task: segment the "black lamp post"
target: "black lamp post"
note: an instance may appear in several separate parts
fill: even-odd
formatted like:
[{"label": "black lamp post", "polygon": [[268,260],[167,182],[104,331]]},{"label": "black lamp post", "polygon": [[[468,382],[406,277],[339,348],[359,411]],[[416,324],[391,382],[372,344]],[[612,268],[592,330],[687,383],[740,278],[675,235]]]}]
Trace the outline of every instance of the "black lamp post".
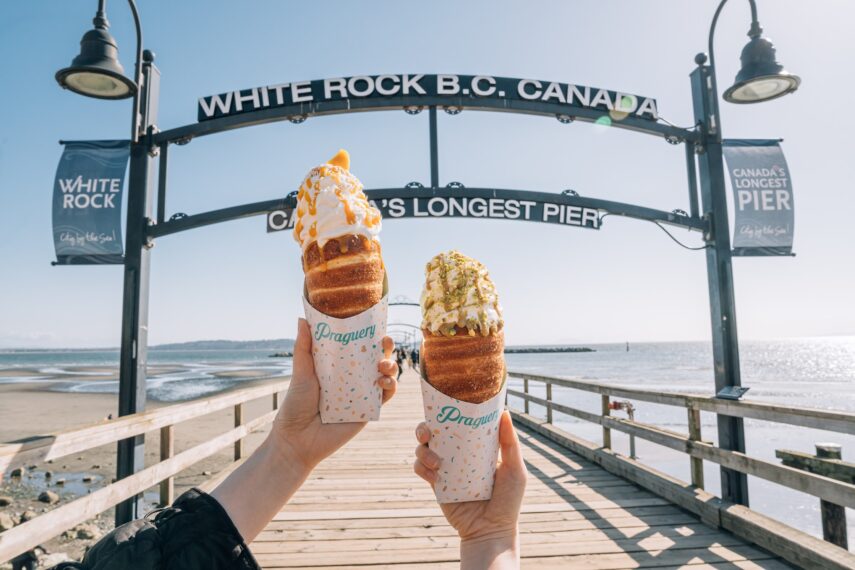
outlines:
[{"label": "black lamp post", "polygon": [[[730,232],[728,218],[721,131],[713,47],[714,34],[720,13],[727,0],[721,0],[713,18],[708,39],[709,65],[705,54],[698,54],[695,59],[698,66],[691,74],[692,93],[695,119],[701,130],[701,142],[696,146],[703,214],[710,222],[710,232],[706,237],[707,245],[706,254],[710,302],[716,392],[741,385],[741,380],[735,310]],[[749,0],[752,16],[749,42],[742,51],[741,60],[742,65],[735,82],[724,94],[725,101],[742,104],[766,101],[794,92],[801,82],[799,78],[786,72],[775,58],[775,51],[770,41],[762,37],[754,0]],[[718,415],[719,447],[745,453],[743,418]],[[747,506],[749,501],[746,474],[721,467],[722,499]]]},{"label": "black lamp post", "polygon": [[[149,258],[146,230],[151,214],[151,188],[149,176],[152,155],[150,133],[156,121],[159,90],[159,72],[154,63],[154,54],[147,50],[143,51],[140,19],[134,0],[128,0],[135,24],[137,44],[134,80],[127,78],[119,61],[117,44],[109,32],[105,11],[105,0],[99,0],[93,29],[85,33],[81,41],[81,52],[68,67],[57,72],[56,79],[62,87],[86,96],[102,99],[121,99],[133,97],[127,216],[125,244],[123,298],[118,414],[122,416],[145,410],[148,312]],[[117,479],[122,479],[144,468],[144,437],[140,435],[120,441],[117,448]],[[115,519],[117,526],[142,516],[139,497],[133,497],[117,505]]]}]

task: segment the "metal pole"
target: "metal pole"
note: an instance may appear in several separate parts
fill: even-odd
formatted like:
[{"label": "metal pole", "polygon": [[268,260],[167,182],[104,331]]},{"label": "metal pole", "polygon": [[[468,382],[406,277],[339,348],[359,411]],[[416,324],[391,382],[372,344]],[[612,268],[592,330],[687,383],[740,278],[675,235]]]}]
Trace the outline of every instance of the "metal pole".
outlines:
[{"label": "metal pole", "polygon": [[[698,66],[691,74],[692,93],[695,119],[703,129],[698,157],[703,215],[709,219],[711,233],[704,237],[708,245],[706,252],[711,318],[715,384],[716,392],[728,387],[741,385],[731,255],[724,169],[721,144],[721,127],[717,120],[716,99],[717,95],[714,90],[713,69],[705,64],[707,58],[701,54],[695,59]],[[719,447],[745,453],[743,419],[719,414],[717,418],[718,425]],[[721,467],[722,499],[747,506],[749,502],[746,474]]]},{"label": "metal pole", "polygon": [[[131,145],[125,252],[118,414],[122,416],[144,411],[146,402],[146,375],[150,254],[146,234],[151,211],[152,185],[150,181],[151,160],[149,127],[156,122],[159,91],[159,72],[153,63],[154,55],[147,50],[143,55],[140,115],[145,135]],[[144,468],[144,436],[140,435],[117,442],[117,479],[122,479]],[[117,526],[142,516],[140,501],[141,495],[126,500],[116,506],[115,521]]]},{"label": "metal pole", "polygon": [[438,145],[437,122],[437,110],[435,106],[430,106],[429,111],[430,149],[431,188],[438,188],[439,184],[438,165]]}]

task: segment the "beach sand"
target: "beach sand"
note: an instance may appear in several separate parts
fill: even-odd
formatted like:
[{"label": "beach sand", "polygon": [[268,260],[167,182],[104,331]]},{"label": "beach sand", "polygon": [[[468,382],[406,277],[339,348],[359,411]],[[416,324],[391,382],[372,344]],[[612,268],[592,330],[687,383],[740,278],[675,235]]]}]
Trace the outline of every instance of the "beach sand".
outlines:
[{"label": "beach sand", "polygon": [[[24,383],[0,384],[0,441],[8,442],[27,437],[62,431],[103,421],[109,414],[117,415],[117,394],[64,393],[46,391],[45,383]],[[25,511],[31,510],[38,514],[68,502],[108,483],[115,477],[116,459],[116,444],[110,444],[37,465],[21,479],[12,479],[7,472],[0,483],[0,496],[12,496],[13,503],[0,509],[0,513],[9,514],[16,522]],[[229,408],[175,426],[175,454],[233,428],[233,410]],[[192,466],[175,477],[175,496],[208,479],[233,461],[233,448],[230,444],[222,451]],[[49,553],[64,553],[73,559],[79,559],[94,539],[58,537],[44,544]],[[146,467],[159,461],[159,434],[155,431],[146,434]],[[250,420],[272,409],[272,399],[268,397],[245,405],[245,420]],[[112,529],[113,513],[112,509],[87,522],[97,525],[102,533]],[[265,430],[252,434],[245,439],[245,452],[250,454],[264,439],[269,425]],[[61,500],[52,507],[37,501],[38,494],[46,488],[58,493]],[[146,504],[154,507],[159,498],[158,488],[154,487],[145,493]],[[152,409],[171,404],[149,401],[147,408]],[[109,380],[111,376],[88,377],[93,382]],[[83,476],[92,476],[93,482],[83,483]],[[64,486],[55,485],[59,478],[67,480]],[[45,471],[53,473],[50,479],[45,478]],[[246,382],[240,387],[248,387],[256,383]],[[100,372],[96,367],[85,372]],[[0,568],[11,567],[0,563]]]}]

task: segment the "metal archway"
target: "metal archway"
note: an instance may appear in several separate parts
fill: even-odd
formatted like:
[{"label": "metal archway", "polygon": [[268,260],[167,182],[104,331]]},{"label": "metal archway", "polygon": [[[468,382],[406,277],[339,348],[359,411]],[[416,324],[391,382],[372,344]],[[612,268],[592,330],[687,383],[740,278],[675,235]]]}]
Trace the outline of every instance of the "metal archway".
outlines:
[{"label": "metal archway", "polygon": [[[703,232],[706,245],[716,389],[740,385],[729,232],[720,136],[715,125],[717,95],[712,91],[711,68],[700,61],[691,76],[695,126],[690,129],[679,128],[659,119],[654,100],[617,92],[563,84],[482,76],[424,76],[426,89],[391,93],[395,77],[403,87],[403,76],[363,76],[253,88],[200,99],[200,109],[213,109],[210,119],[160,132],[156,126],[160,74],[151,58],[143,62],[143,87],[140,94],[140,123],[146,135],[132,143],[128,189],[119,398],[120,416],[145,409],[150,249],[157,238],[216,223],[262,214],[285,230],[292,221],[293,198],[285,197],[193,214],[176,213],[167,219],[166,204],[170,146],[187,144],[196,138],[245,127],[287,120],[296,124],[313,117],[359,112],[401,110],[411,114],[429,110],[430,185],[413,183],[401,188],[367,190],[367,194],[389,218],[420,217],[418,212],[427,212],[426,217],[461,217],[519,219],[599,229],[602,214],[613,214]],[[576,120],[603,124],[661,138],[671,144],[683,144],[688,184],[688,212],[658,210],[630,204],[579,196],[573,192],[554,193],[484,188],[467,188],[454,182],[442,187],[439,180],[437,113],[441,109],[453,115],[468,110],[544,115],[568,124]],[[121,478],[140,470],[144,462],[143,438],[139,436],[119,442],[117,475]],[[745,450],[741,418],[719,416],[719,441],[724,449]],[[746,476],[723,468],[723,497],[741,503],[747,496]],[[117,523],[136,518],[132,498],[117,508]],[[328,86],[343,83],[348,86],[341,97],[332,96]],[[457,92],[440,89],[448,77],[457,77]],[[154,156],[160,157],[156,185],[149,178]],[[157,199],[156,215],[151,215],[155,186]],[[528,215],[507,216],[523,208]],[[271,93],[283,100],[271,104]],[[325,97],[312,97],[320,89]],[[516,84],[516,96],[509,90]]]}]

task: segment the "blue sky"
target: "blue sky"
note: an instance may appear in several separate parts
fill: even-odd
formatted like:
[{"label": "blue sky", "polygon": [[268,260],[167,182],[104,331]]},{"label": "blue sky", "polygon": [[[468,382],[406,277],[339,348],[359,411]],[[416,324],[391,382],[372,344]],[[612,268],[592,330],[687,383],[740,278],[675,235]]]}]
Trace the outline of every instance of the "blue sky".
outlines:
[{"label": "blue sky", "polygon": [[[662,117],[681,126],[692,124],[689,75],[695,53],[706,50],[706,33],[717,2],[710,0],[471,2],[253,2],[140,0],[146,47],[155,51],[162,76],[159,126],[164,129],[194,122],[199,96],[280,82],[380,73],[453,73],[535,78],[597,86],[655,97]],[[77,53],[79,38],[90,27],[96,0],[28,1],[0,5],[0,47],[3,82],[0,102],[0,346],[117,346],[119,342],[122,275],[120,266],[53,267],[50,203],[60,139],[107,139],[127,137],[130,101],[108,102],[79,97],[56,86],[53,74]],[[804,80],[797,94],[760,105],[738,106],[722,103],[723,133],[730,138],[782,137],[795,189],[796,219],[795,258],[750,258],[734,260],[739,333],[742,339],[855,334],[855,223],[855,195],[848,172],[855,126],[850,100],[855,89],[848,38],[855,4],[845,1],[758,0],[760,21],[786,67]],[[709,318],[704,254],[680,248],[652,224],[611,217],[600,232],[549,225],[507,221],[397,220],[385,223],[382,239],[393,294],[419,298],[425,262],[437,252],[455,247],[487,264],[504,302],[508,343],[538,343],[709,339]],[[440,113],[440,181],[555,192],[572,187],[582,194],[667,209],[688,208],[682,148],[631,132],[578,123],[567,126],[546,118],[467,112],[454,117]],[[305,172],[343,147],[352,153],[352,170],[369,189],[429,181],[427,116],[388,112],[312,119],[300,125],[278,123],[205,138],[171,151],[168,211],[192,213],[285,195],[299,184]],[[287,233],[266,234],[262,216],[159,239],[153,251],[149,337],[152,344],[207,338],[251,339],[293,336],[295,320],[301,314],[299,249]],[[715,42],[721,89],[733,80],[749,23],[748,3],[732,0],[723,13]],[[133,69],[133,23],[125,1],[110,0],[107,11],[126,71]],[[396,309],[392,320],[418,323],[418,309]],[[700,245],[697,234],[677,233],[687,244]]]}]

